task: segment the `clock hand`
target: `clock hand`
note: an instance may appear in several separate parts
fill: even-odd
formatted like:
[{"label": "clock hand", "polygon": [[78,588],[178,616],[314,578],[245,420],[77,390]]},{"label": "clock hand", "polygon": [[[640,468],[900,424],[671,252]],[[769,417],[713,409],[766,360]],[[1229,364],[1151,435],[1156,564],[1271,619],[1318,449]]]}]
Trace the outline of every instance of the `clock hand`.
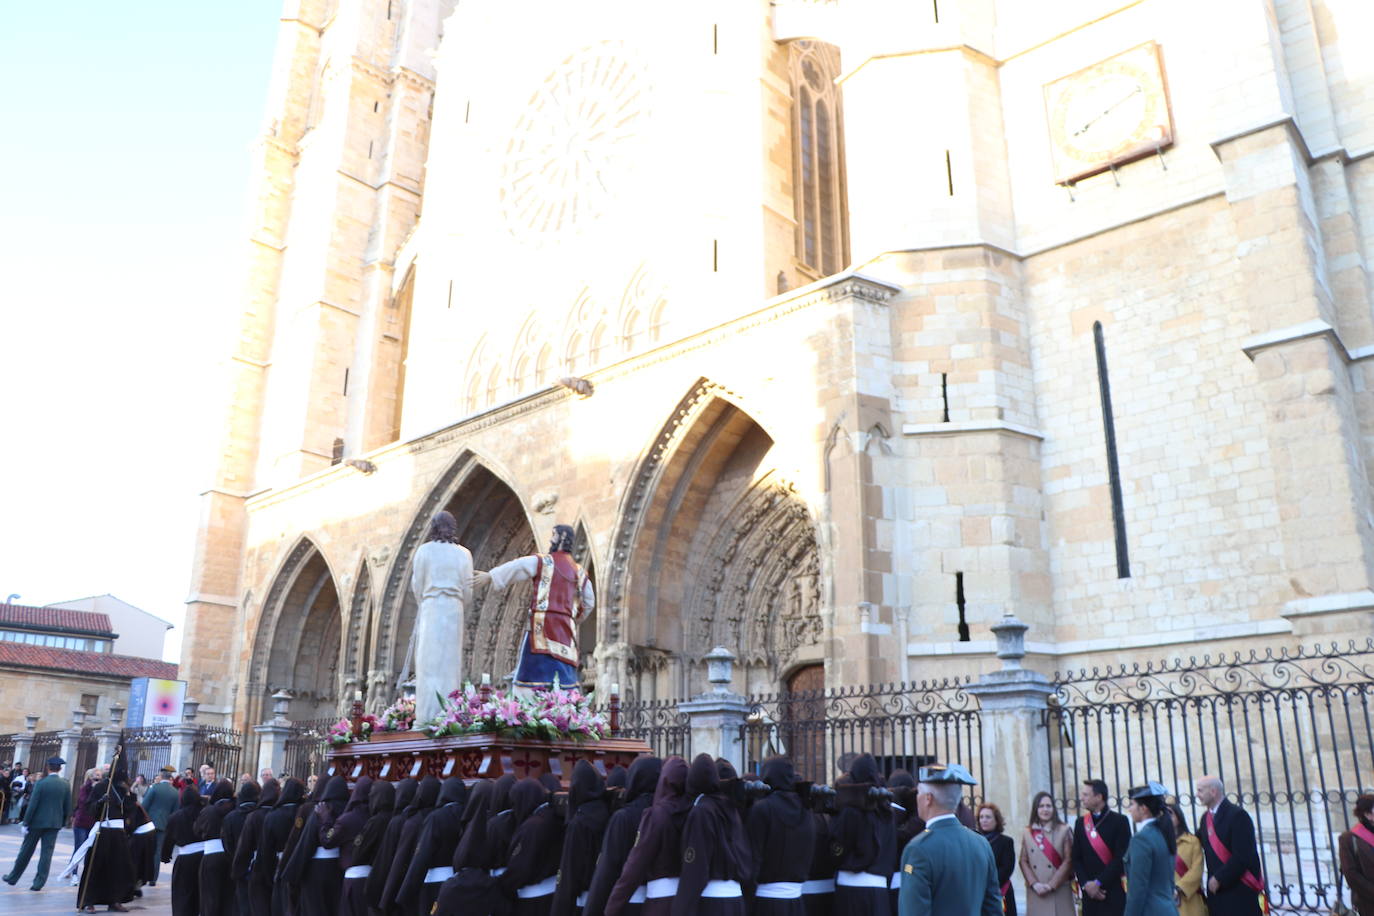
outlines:
[{"label": "clock hand", "polygon": [[1074,132],[1072,136],[1076,136],[1080,135],[1086,131],[1095,123],[1135,95],[1143,91],[1143,87],[1137,85],[1133,90],[1107,107],[1100,113],[1085,123],[1084,125]]}]

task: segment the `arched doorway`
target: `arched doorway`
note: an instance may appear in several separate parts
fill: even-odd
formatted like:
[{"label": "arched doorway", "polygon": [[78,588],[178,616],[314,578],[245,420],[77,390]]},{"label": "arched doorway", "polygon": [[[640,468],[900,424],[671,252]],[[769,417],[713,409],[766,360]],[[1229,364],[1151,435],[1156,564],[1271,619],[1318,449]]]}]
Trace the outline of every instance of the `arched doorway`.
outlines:
[{"label": "arched doorway", "polygon": [[[427,535],[430,518],[441,508],[451,512],[458,523],[459,541],[472,552],[475,570],[484,570],[512,558],[534,552],[537,546],[523,504],[511,487],[469,453],[462,456],[439,481],[413,521],[400,555],[393,562],[375,641],[373,689],[367,700],[372,709],[384,708],[398,695],[412,649],[410,644],[417,608],[409,588],[410,560]],[[491,674],[495,684],[514,670],[529,600],[528,587],[516,586],[499,593],[480,588],[474,595],[473,606],[465,616],[463,677],[477,683],[483,673]]]},{"label": "arched doorway", "polygon": [[705,379],[684,400],[647,453],[631,483],[612,551],[629,559],[612,567],[603,637],[618,633],[628,643],[626,676],[636,698],[689,696],[706,688],[703,656],[718,644],[733,650],[742,675],[736,689],[767,694],[782,689],[782,675],[808,657],[819,657],[823,635],[819,550],[811,510],[775,467],[774,442],[762,426]]},{"label": "arched doorway", "polygon": [[291,718],[295,721],[328,717],[338,714],[340,702],[339,665],[342,636],[341,606],[334,578],[321,552],[307,539],[302,539],[287,559],[268,592],[254,644],[249,713],[260,721],[264,711],[271,707],[268,698],[279,689],[292,693]]}]

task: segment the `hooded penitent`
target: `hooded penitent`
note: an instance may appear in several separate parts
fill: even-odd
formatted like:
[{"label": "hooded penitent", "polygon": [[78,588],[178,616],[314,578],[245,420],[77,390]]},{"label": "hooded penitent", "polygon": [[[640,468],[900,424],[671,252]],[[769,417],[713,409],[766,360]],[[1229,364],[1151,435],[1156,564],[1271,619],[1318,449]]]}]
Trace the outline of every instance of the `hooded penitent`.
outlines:
[{"label": "hooded penitent", "polygon": [[605,782],[592,764],[583,758],[574,767],[568,798],[568,818],[559,870],[559,879],[551,916],[574,916],[578,911],[576,904],[578,897],[590,887],[610,814]]},{"label": "hooded penitent", "polygon": [[390,868],[401,833],[408,816],[408,810],[418,791],[419,783],[414,778],[408,777],[396,784],[396,790],[393,814],[383,832],[382,838],[372,859],[372,869],[367,879],[364,894],[369,906],[378,909],[390,872]]},{"label": "hooded penitent", "polygon": [[780,882],[803,882],[809,878],[811,861],[815,851],[815,820],[802,799],[795,790],[797,780],[791,761],[785,757],[772,757],[764,762],[760,778],[772,791],[753,804],[747,816],[746,831],[755,854],[756,880],[761,884]]},{"label": "hooded penitent", "polygon": [[[680,756],[666,758],[663,763],[653,802],[641,821],[639,840],[629,854],[610,894],[606,907],[606,916],[618,916],[639,886],[653,879],[679,876],[682,860],[680,841],[684,824],[693,799],[686,795],[688,765]],[[714,760],[711,773],[715,774]]]},{"label": "hooded penitent", "polygon": [[[261,839],[262,823],[267,814],[276,802],[281,790],[280,783],[274,779],[268,779],[262,784],[257,805],[247,812],[235,847],[231,864],[231,876],[234,880],[248,884],[252,864]],[[251,901],[247,907],[241,906],[241,911],[246,915],[252,912]],[[241,888],[240,893],[252,893]],[[241,899],[252,901],[251,897]]]},{"label": "hooded penitent", "polygon": [[470,868],[489,870],[495,857],[486,841],[486,829],[495,793],[495,783],[487,778],[479,781],[470,790],[463,817],[465,826],[452,862],[455,871]]},{"label": "hooded penitent", "polygon": [[[522,779],[511,789],[511,812],[516,828],[511,841],[506,870],[497,880],[498,887],[511,899],[524,888],[524,900],[551,898],[555,888],[547,887],[548,893],[531,896],[531,889],[557,874],[563,835],[563,823],[555,810],[549,803],[549,791],[538,780]],[[527,903],[516,910],[541,906]]]},{"label": "hooded penitent", "polygon": [[512,837],[516,827],[510,801],[510,793],[516,782],[515,777],[510,774],[505,774],[496,780],[492,806],[492,812],[486,828],[487,840],[492,849],[493,859],[492,868],[505,867]]},{"label": "hooded penitent", "polygon": [[435,809],[442,788],[439,779],[433,776],[426,776],[420,781],[420,786],[412,803],[406,808],[407,816],[396,845],[381,898],[380,909],[387,911],[398,904],[398,895],[405,880],[421,832],[427,819]]},{"label": "hooded penitent", "polygon": [[405,911],[427,913],[437,898],[438,888],[436,880],[432,880],[450,867],[461,832],[462,818],[468,793],[462,777],[451,777],[443,781],[436,809],[428,816],[420,833],[405,876],[397,893],[397,901]]},{"label": "hooded penitent", "polygon": [[[707,754],[700,754],[691,764],[686,785],[687,796],[695,798],[682,831],[682,865],[678,889],[673,898],[673,913],[695,914],[707,884],[714,880],[748,883],[753,876],[753,857],[736,805],[727,793],[728,787],[722,782],[720,765]],[[743,900],[737,905],[742,913]]]},{"label": "hooded penitent", "polygon": [[173,916],[197,916],[200,910],[199,891],[199,866],[202,855],[199,851],[192,853],[183,851],[199,841],[195,832],[195,822],[201,812],[202,798],[194,785],[186,785],[181,791],[179,808],[168,818],[161,856],[162,862],[172,862],[176,853],[172,872],[171,889]]},{"label": "hooded penitent", "polygon": [[653,793],[661,772],[662,760],[656,757],[646,756],[635,759],[626,773],[626,787],[622,794],[622,806],[612,814],[605,832],[584,911],[589,914],[603,912],[612,889],[636,840],[642,816],[652,802]]}]

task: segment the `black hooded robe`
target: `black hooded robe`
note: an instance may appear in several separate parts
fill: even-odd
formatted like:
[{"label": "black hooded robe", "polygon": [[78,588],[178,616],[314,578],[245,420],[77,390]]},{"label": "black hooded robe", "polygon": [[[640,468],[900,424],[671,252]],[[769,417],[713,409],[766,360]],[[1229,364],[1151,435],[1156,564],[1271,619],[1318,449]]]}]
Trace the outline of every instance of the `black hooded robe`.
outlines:
[{"label": "black hooded robe", "polygon": [[461,836],[464,809],[467,799],[466,785],[460,776],[443,779],[437,808],[426,818],[396,897],[401,912],[410,916],[427,916],[436,903],[442,883],[454,874],[452,863]]},{"label": "black hooded robe", "polygon": [[[278,801],[262,820],[257,852],[250,875],[250,885],[253,889],[254,916],[287,916],[290,903],[284,883],[278,883],[275,876],[305,796],[305,785],[300,779],[288,778],[283,784]],[[267,911],[261,914],[257,908],[261,905],[264,891],[266,895]]]},{"label": "black hooded robe", "polygon": [[315,787],[297,807],[287,829],[284,841],[277,856],[273,882],[273,916],[295,916],[298,912],[299,880],[286,880],[284,872],[301,840],[305,827],[328,784],[326,779],[317,779]]},{"label": "black hooded robe", "polygon": [[299,839],[278,878],[297,888],[297,913],[301,916],[338,916],[342,882],[341,853],[337,848],[329,849],[321,847],[320,838],[343,813],[349,799],[347,781],[341,774],[329,778],[321,796],[303,825]]},{"label": "black hooded robe", "polygon": [[681,757],[671,756],[663,762],[653,804],[645,811],[639,826],[639,838],[629,853],[607,901],[604,916],[620,916],[641,886],[645,886],[645,896],[639,916],[668,916],[682,867],[681,836],[693,800],[685,795],[688,766]]},{"label": "black hooded robe", "polygon": [[578,916],[586,903],[604,834],[611,815],[607,799],[607,788],[604,780],[589,761],[581,758],[574,767],[568,797],[568,820],[564,838],[563,851],[558,870],[558,883],[552,907],[552,916]]},{"label": "black hooded robe", "polygon": [[761,777],[772,790],[769,795],[755,802],[748,813],[746,827],[756,867],[754,878],[757,884],[752,910],[753,916],[805,916],[806,910],[800,890],[810,875],[811,862],[815,851],[815,822],[811,813],[795,790],[796,779],[792,764],[785,758],[772,758],[764,762]]},{"label": "black hooded robe", "polygon": [[195,834],[195,822],[201,811],[202,799],[195,785],[190,783],[181,790],[179,807],[168,819],[164,834],[161,862],[172,862],[171,889],[171,905],[173,916],[200,916],[199,889],[199,872],[203,847]]},{"label": "black hooded robe", "polygon": [[399,916],[402,911],[398,903],[398,896],[405,879],[421,833],[426,822],[434,811],[442,788],[439,778],[427,775],[420,781],[420,786],[412,803],[407,809],[407,818],[401,829],[382,895],[379,909],[385,914]]},{"label": "black hooded robe", "polygon": [[748,837],[740,817],[740,809],[732,787],[723,784],[716,760],[707,754],[700,754],[692,762],[686,784],[687,796],[694,799],[684,824],[681,843],[682,862],[677,893],[672,897],[671,916],[746,916],[745,892],[752,892],[755,867]]},{"label": "black hooded robe", "polygon": [[223,821],[235,807],[233,783],[226,777],[216,781],[207,806],[199,815],[195,824],[196,838],[203,843],[203,853],[199,868],[201,916],[230,916],[237,910],[231,895],[233,884],[230,878],[230,857],[225,851],[222,838]]},{"label": "black hooded robe", "polygon": [[492,912],[496,881],[491,874],[492,863],[496,860],[491,844],[487,842],[487,827],[495,794],[495,781],[484,779],[473,785],[463,812],[464,828],[452,860],[455,874],[442,883],[437,899],[434,916],[484,916]]},{"label": "black hooded robe", "polygon": [[409,815],[408,810],[418,790],[419,782],[408,776],[397,783],[393,813],[382,833],[382,838],[372,859],[372,867],[364,886],[364,896],[369,906],[375,911],[380,911],[380,903],[402,828]]},{"label": "black hooded robe", "polygon": [[897,858],[895,825],[889,803],[871,798],[868,791],[883,784],[873,755],[863,754],[851,765],[848,783],[840,787],[837,799],[839,810],[831,825],[832,850],[838,858],[833,909],[834,916],[892,916],[890,885],[894,862]]},{"label": "black hooded robe", "polygon": [[[652,803],[662,766],[662,759],[646,755],[633,761],[626,776],[623,807],[613,812],[608,822],[583,910],[587,916],[600,916],[605,910],[609,896],[636,841],[639,825],[644,813]],[[637,916],[642,906],[640,902],[626,903],[622,911],[629,916]]]},{"label": "black hooded robe", "polygon": [[248,906],[246,882],[240,880],[235,868],[238,848],[243,841],[249,815],[258,809],[261,791],[257,783],[251,780],[240,785],[236,798],[236,807],[223,817],[220,836],[224,847],[227,864],[226,889],[230,899],[224,910],[225,916],[248,916],[247,910]]},{"label": "black hooded robe", "polygon": [[512,916],[548,916],[552,905],[563,838],[563,823],[558,813],[549,803],[549,790],[537,780],[526,778],[517,782],[510,792],[512,819],[515,828],[511,839],[505,872],[498,878],[497,884],[502,894],[510,903]]},{"label": "black hooded robe", "polygon": [[134,870],[136,887],[155,883],[160,865],[156,830],[151,819],[135,796],[134,804],[125,803],[125,829],[129,836],[130,854]]},{"label": "black hooded robe", "polygon": [[91,907],[98,905],[119,906],[133,899],[138,884],[129,844],[129,836],[124,827],[124,818],[138,809],[137,801],[128,788],[127,777],[121,769],[116,773],[113,785],[110,779],[102,780],[92,788],[87,810],[100,826],[83,864],[78,893],[78,908]]},{"label": "black hooded robe", "polygon": [[[386,781],[373,782],[367,795],[368,805],[365,813],[350,802],[349,808],[322,843],[339,845],[343,852],[341,860],[344,876],[340,904],[340,916],[368,916],[369,908],[365,893],[367,880],[371,873],[373,861],[394,811],[396,794],[395,785]],[[368,778],[359,779],[359,785]]]},{"label": "black hooded robe", "polygon": [[814,825],[813,852],[807,879],[803,885],[802,902],[807,916],[831,916],[833,908],[835,874],[838,868],[838,858],[835,854],[830,840],[831,816],[813,807],[810,816]]},{"label": "black hooded robe", "polygon": [[280,783],[274,779],[268,779],[262,784],[258,805],[246,814],[231,862],[231,876],[236,885],[237,916],[270,916],[271,885],[269,880],[265,887],[260,887],[252,871],[262,840],[263,823],[282,793]]}]

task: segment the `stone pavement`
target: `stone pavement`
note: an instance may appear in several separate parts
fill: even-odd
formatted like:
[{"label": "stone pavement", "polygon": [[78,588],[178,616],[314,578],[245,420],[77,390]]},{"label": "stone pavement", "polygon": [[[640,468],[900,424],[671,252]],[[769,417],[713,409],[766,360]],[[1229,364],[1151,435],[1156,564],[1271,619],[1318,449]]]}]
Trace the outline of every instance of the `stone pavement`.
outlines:
[{"label": "stone pavement", "polygon": [[[71,829],[63,829],[59,834],[48,882],[41,892],[29,891],[37,867],[38,851],[34,853],[28,868],[15,888],[0,882],[0,916],[69,916],[76,913],[76,888],[70,885],[68,880],[59,880],[56,876],[66,865],[73,851]],[[157,887],[144,889],[144,897],[135,899],[128,905],[131,911],[147,916],[170,916],[170,866],[163,864]],[[7,874],[12,867],[22,841],[22,834],[18,825],[0,826],[0,874]],[[104,913],[105,907],[99,907],[97,912]]]}]

